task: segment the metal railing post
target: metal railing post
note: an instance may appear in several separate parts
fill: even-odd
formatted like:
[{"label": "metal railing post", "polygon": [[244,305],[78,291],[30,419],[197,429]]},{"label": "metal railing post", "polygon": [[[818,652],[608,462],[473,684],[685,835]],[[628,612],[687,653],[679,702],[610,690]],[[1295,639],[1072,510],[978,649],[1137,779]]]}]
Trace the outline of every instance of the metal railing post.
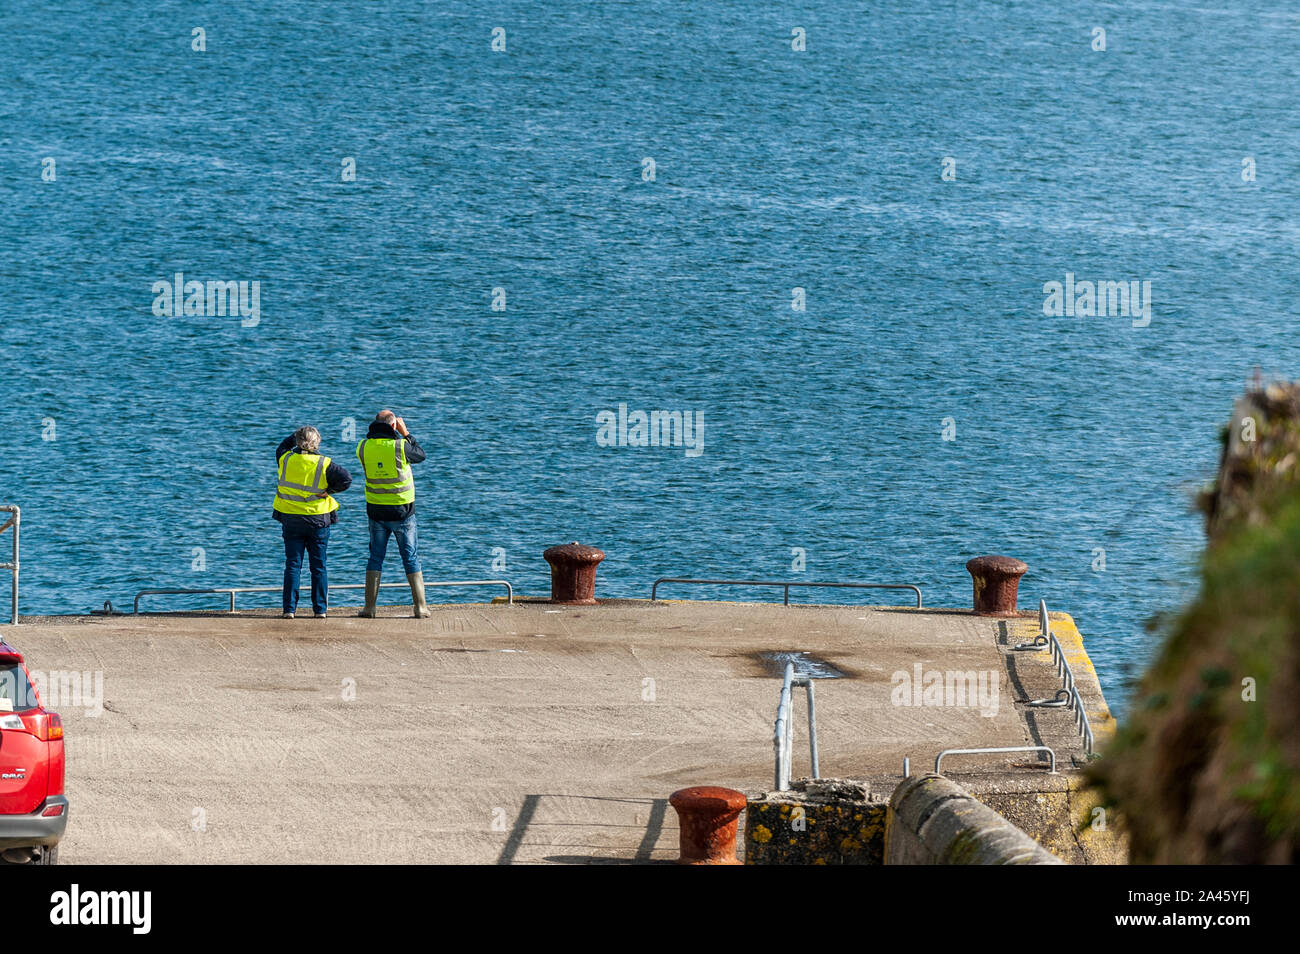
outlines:
[{"label": "metal railing post", "polygon": [[19,625],[19,611],[18,607],[19,591],[20,556],[20,529],[21,523],[20,510],[16,505],[13,509],[13,525],[12,529],[13,537],[12,579],[11,596],[11,625]]},{"label": "metal railing post", "polygon": [[704,585],[757,586],[775,586],[783,588],[783,604],[789,605],[790,587],[805,587],[908,590],[914,594],[916,608],[923,608],[921,588],[915,584],[885,584],[849,582],[803,581],[707,579],[687,578],[657,578],[652,584],[651,601],[657,601],[657,591],[660,584],[668,583]]},{"label": "metal railing post", "polygon": [[779,697],[778,708],[773,737],[774,747],[774,786],[776,791],[784,791],[788,786],[787,780],[787,756],[789,737],[787,730],[790,709],[791,685],[793,678],[793,663],[787,663]]},{"label": "metal railing post", "polygon": [[814,682],[813,678],[808,678],[806,686],[810,740],[810,753],[812,774],[812,778],[820,778],[816,717],[814,691]]},{"label": "metal railing post", "polygon": [[786,738],[784,750],[785,756],[783,775],[783,790],[789,789],[793,772],[793,748],[795,715],[792,697],[793,693],[791,688],[787,695],[789,701],[786,725]]},{"label": "metal railing post", "polygon": [[[146,589],[136,592],[133,603],[133,613],[140,614],[140,602],[143,597],[153,595],[227,595],[229,599],[229,611],[234,613],[236,593],[282,592],[282,586],[261,586],[259,587],[229,587],[186,589]],[[443,587],[500,586],[505,587],[508,605],[513,605],[513,587],[507,580],[464,580],[462,581],[425,581],[424,585],[427,589]],[[335,584],[331,583],[328,590],[363,589],[366,584]],[[409,583],[381,583],[380,588],[397,588],[406,589]],[[310,590],[310,584],[301,584],[299,590]]]},{"label": "metal railing post", "polygon": [[1054,750],[1047,746],[1031,746],[990,747],[945,749],[936,756],[934,768],[934,775],[942,774],[941,769],[942,762],[945,757],[953,755],[963,755],[997,753],[1013,753],[1026,752],[1047,753],[1049,760],[1049,774],[1056,774],[1056,758]]},{"label": "metal railing post", "polygon": [[20,575],[20,534],[21,512],[19,507],[15,505],[0,505],[0,512],[8,512],[13,515],[0,526],[0,534],[6,529],[12,528],[12,561],[8,563],[0,563],[0,569],[9,569],[11,573],[11,625],[19,625],[19,612],[18,608]]},{"label": "metal railing post", "polygon": [[793,688],[805,687],[808,708],[811,773],[812,778],[820,778],[819,752],[817,734],[814,681],[811,677],[795,677],[793,663],[789,662],[785,665],[773,735],[774,749],[774,786],[776,791],[786,791],[790,788],[793,771],[793,757],[795,726]]}]

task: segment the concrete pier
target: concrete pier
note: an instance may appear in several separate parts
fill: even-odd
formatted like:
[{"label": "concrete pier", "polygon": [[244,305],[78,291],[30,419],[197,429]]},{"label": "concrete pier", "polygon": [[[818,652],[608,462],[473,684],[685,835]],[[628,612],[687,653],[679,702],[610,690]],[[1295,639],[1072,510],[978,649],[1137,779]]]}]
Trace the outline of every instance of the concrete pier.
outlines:
[{"label": "concrete pier", "polygon": [[[409,608],[381,607],[381,619],[358,619],[341,606],[326,620],[282,620],[266,613],[39,618],[3,631],[37,671],[103,674],[102,714],[89,694],[48,700],[65,720],[71,817],[61,859],[66,863],[271,862],[614,863],[671,861],[677,857],[678,833],[668,794],[691,785],[721,785],[756,794],[772,787],[772,735],[781,671],[764,653],[804,652],[844,674],[816,684],[822,776],[869,778],[886,800],[907,755],[916,775],[930,770],[938,750],[957,747],[1051,744],[1066,771],[1084,755],[1068,711],[1021,707],[1017,700],[1050,695],[1059,684],[1044,653],[1017,653],[1010,647],[1037,632],[1037,618],[993,619],[955,610],[690,602],[604,601],[598,606],[559,606],[536,602],[434,606],[430,620],[409,619]],[[922,693],[901,694],[899,675],[988,672],[996,697],[927,704]],[[1053,614],[1101,743],[1111,728],[1105,703],[1070,617]],[[1046,773],[1026,756],[945,761],[945,773],[960,780],[964,772]],[[799,696],[793,774],[807,775],[807,719]]]}]

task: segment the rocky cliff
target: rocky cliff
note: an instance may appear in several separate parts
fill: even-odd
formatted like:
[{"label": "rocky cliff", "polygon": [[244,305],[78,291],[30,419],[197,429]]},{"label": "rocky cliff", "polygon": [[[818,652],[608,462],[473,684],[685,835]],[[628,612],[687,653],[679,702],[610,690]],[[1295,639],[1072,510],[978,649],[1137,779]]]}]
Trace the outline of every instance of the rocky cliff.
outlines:
[{"label": "rocky cliff", "polygon": [[1091,773],[1104,801],[1114,807],[1130,835],[1133,863],[1293,863],[1300,860],[1300,384],[1277,384],[1254,389],[1237,401],[1224,437],[1218,478],[1199,500],[1206,517],[1208,538],[1199,596],[1172,624],[1135,697],[1130,716]]}]

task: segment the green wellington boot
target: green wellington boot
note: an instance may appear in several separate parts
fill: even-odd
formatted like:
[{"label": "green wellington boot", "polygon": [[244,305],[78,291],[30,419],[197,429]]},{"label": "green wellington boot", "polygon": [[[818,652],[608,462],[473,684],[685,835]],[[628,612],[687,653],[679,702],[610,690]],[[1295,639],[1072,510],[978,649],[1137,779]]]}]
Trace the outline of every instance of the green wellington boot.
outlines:
[{"label": "green wellington boot", "polygon": [[407,574],[411,590],[413,602],[413,616],[417,618],[428,618],[431,614],[425,599],[425,593],[422,573]]},{"label": "green wellington boot", "polygon": [[367,571],[365,585],[365,606],[358,612],[358,617],[372,618],[376,617],[376,605],[380,587],[381,571]]}]

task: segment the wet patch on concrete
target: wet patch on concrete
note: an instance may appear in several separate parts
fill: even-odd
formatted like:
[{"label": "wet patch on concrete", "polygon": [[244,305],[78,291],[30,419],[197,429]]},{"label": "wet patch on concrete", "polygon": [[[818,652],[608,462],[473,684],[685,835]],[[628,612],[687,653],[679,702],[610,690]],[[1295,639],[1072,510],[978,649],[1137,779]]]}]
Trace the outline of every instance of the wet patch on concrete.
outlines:
[{"label": "wet patch on concrete", "polygon": [[793,663],[795,677],[810,677],[816,679],[835,679],[848,678],[848,674],[832,663],[805,651],[776,651],[756,653],[757,658],[763,668],[765,675],[783,679],[786,665]]}]

